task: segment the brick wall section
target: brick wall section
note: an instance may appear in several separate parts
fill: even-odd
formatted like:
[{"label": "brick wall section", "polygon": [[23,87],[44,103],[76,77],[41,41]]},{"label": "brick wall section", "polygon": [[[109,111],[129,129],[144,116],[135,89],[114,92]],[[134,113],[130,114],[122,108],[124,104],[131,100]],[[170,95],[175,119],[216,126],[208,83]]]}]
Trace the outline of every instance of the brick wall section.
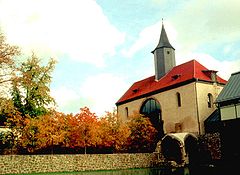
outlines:
[{"label": "brick wall section", "polygon": [[146,153],[144,154],[93,154],[81,155],[83,154],[75,155],[10,155],[0,156],[0,174],[19,174],[36,172],[71,172],[75,171],[96,170],[105,170],[116,169],[139,168],[143,168],[152,167],[154,159],[154,155],[150,153]]}]

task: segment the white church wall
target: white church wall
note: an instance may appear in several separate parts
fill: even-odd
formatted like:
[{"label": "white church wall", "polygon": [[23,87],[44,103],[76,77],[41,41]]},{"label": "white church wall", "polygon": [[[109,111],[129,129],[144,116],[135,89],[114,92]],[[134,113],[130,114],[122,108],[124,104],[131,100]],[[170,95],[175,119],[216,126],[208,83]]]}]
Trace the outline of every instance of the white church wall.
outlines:
[{"label": "white church wall", "polygon": [[[196,118],[196,106],[194,90],[194,83],[192,83],[176,88],[160,93],[154,96],[159,100],[162,108],[162,118],[164,122],[164,129],[165,133],[184,132],[193,132],[193,133],[197,132],[198,125]],[[180,93],[181,101],[181,106],[178,106],[177,93]]]},{"label": "white church wall", "polygon": [[[200,123],[200,134],[204,134],[205,133],[204,128],[204,122],[212,113],[217,108],[215,104],[214,103],[218,95],[221,91],[223,87],[222,85],[219,85],[215,83],[214,84],[205,82],[196,82],[196,86],[198,103],[198,111]],[[212,104],[210,108],[208,105],[208,94],[211,94],[212,96]]]},{"label": "white church wall", "polygon": [[[128,115],[130,116],[134,114],[134,112],[139,112],[143,102],[149,98],[153,98],[157,100],[160,104],[162,112],[162,119],[164,122],[164,133],[184,132],[188,132],[197,133],[198,131],[198,123],[196,114],[197,112],[196,106],[196,102],[194,88],[194,82],[186,85],[166,91],[150,96],[132,101],[118,106],[118,113],[120,117],[125,122],[128,118],[126,114],[126,109],[128,109]],[[181,99],[181,106],[178,106],[177,93],[180,93]]]}]

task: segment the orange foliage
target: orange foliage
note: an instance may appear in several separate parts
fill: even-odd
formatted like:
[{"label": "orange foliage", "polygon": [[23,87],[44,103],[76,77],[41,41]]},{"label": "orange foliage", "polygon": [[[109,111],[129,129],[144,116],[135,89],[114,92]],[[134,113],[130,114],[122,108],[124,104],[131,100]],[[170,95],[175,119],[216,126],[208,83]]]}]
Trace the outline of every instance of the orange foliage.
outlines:
[{"label": "orange foliage", "polygon": [[89,108],[85,107],[80,109],[80,113],[79,113],[74,116],[69,116],[68,119],[68,132],[69,130],[68,137],[68,142],[67,144],[71,147],[79,147],[81,148],[91,146],[91,147],[95,147],[99,141],[98,134],[99,123],[97,117],[95,113],[90,112]]},{"label": "orange foliage", "polygon": [[15,147],[22,149],[26,149],[28,152],[32,152],[34,151],[35,143],[35,129],[33,120],[27,115],[23,117],[20,112],[16,112],[13,114],[14,113],[9,114],[9,116],[7,122],[6,122],[9,127],[11,128],[13,135],[12,141]]},{"label": "orange foliage", "polygon": [[27,116],[23,117],[20,113],[16,113],[9,118],[8,122],[15,134],[15,145],[20,149],[25,150],[28,152],[35,152],[39,150],[52,148],[56,146],[64,149],[68,148],[73,149],[77,152],[84,149],[94,152],[101,150],[101,152],[108,150],[108,153],[112,152],[148,152],[154,149],[154,143],[156,140],[157,131],[152,125],[149,119],[136,114],[127,122],[121,122],[118,117],[116,111],[108,112],[102,118],[98,118],[95,113],[92,113],[89,108],[85,107],[80,109],[79,113],[75,115],[69,113],[68,115],[54,111],[48,114],[35,118],[31,118]]},{"label": "orange foliage", "polygon": [[36,145],[38,149],[40,149],[50,147],[54,145],[64,145],[67,134],[67,127],[66,129],[67,123],[66,118],[64,114],[57,112],[55,112],[50,115],[44,115],[37,119],[35,119],[35,127],[37,128],[36,139]]},{"label": "orange foliage", "polygon": [[105,116],[100,120],[100,125],[99,132],[101,140],[100,147],[111,148],[115,151],[121,151],[121,150],[123,146],[126,142],[130,134],[130,131],[126,124],[121,122],[118,118],[116,111],[113,111],[113,113],[107,112]]},{"label": "orange foliage", "polygon": [[157,131],[153,126],[148,117],[144,117],[139,114],[134,114],[131,119],[128,123],[129,129],[130,127],[131,132],[130,136],[128,138],[128,143],[126,144],[128,148],[128,151],[133,152],[151,152],[155,149],[156,145],[155,146],[157,139]]}]

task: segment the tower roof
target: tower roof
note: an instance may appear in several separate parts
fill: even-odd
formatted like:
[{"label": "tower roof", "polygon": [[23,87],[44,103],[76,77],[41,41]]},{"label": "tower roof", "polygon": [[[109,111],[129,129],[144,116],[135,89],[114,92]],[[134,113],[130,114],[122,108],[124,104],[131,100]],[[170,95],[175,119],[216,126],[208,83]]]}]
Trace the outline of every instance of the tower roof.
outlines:
[{"label": "tower roof", "polygon": [[171,48],[175,50],[170,43],[167,36],[164,26],[164,24],[162,24],[162,28],[160,36],[159,42],[157,46],[152,52],[153,53],[156,49],[166,47],[167,48]]},{"label": "tower roof", "polygon": [[[134,83],[126,92],[117,102],[117,105],[126,103],[127,102],[147,96],[172,89],[192,82],[199,81],[208,82],[212,83],[213,81],[209,75],[205,70],[209,70],[197,61],[196,60],[192,60],[187,62],[180,65],[176,66],[163,77],[158,81],[155,81],[155,80],[154,76],[144,79]],[[216,78],[217,83],[225,85],[227,81],[218,76]]]}]

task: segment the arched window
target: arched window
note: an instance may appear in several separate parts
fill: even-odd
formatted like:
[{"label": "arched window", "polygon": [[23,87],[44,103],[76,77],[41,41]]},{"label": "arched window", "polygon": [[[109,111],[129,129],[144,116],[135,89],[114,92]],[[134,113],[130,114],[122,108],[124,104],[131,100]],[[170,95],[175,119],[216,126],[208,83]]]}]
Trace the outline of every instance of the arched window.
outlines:
[{"label": "arched window", "polygon": [[151,99],[146,100],[143,104],[140,111],[141,114],[148,115],[154,113],[160,113],[160,104],[155,100],[151,98]]},{"label": "arched window", "polygon": [[158,101],[152,98],[149,98],[143,103],[140,109],[140,114],[142,114],[147,117],[149,117],[150,120],[152,124],[158,131],[158,135],[160,138],[164,135],[163,128],[163,123],[161,113],[161,109],[160,105]]},{"label": "arched window", "polygon": [[125,112],[127,118],[129,115],[128,107],[125,107]]},{"label": "arched window", "polygon": [[213,104],[213,97],[211,93],[208,93],[208,102],[207,100],[208,104],[208,108],[212,108]]},{"label": "arched window", "polygon": [[178,108],[179,107],[181,107],[181,96],[179,92],[176,93],[177,99]]}]

